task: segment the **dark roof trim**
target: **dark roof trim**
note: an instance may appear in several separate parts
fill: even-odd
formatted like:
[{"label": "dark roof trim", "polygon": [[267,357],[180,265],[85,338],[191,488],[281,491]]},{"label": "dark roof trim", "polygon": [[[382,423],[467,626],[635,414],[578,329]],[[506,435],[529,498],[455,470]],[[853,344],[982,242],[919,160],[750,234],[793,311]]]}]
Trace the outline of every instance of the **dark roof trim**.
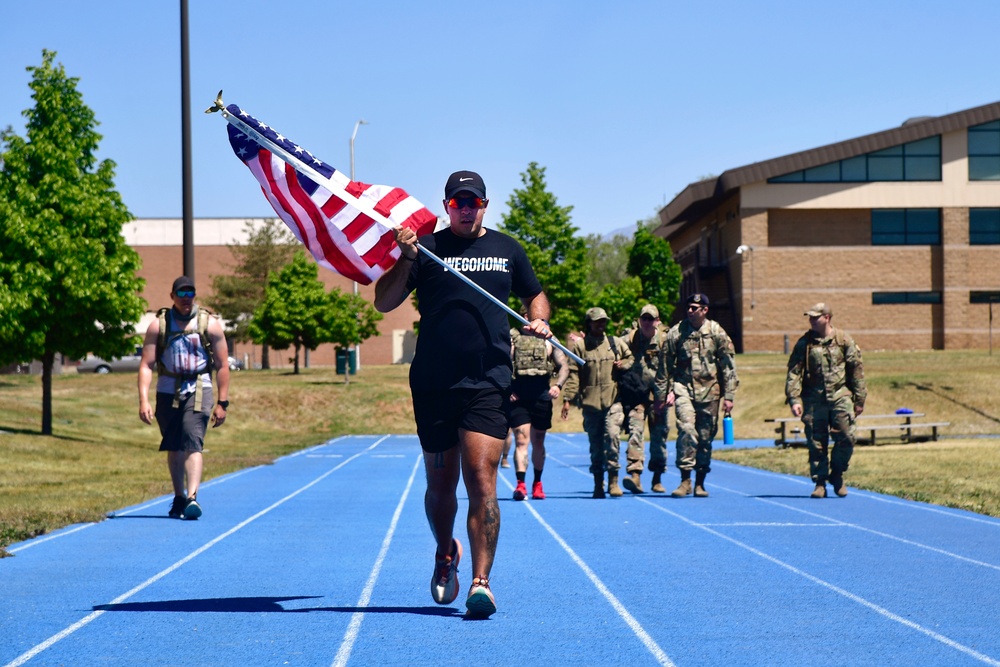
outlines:
[{"label": "dark roof trim", "polygon": [[695,219],[715,206],[727,195],[743,185],[766,180],[773,177],[821,165],[976,125],[1000,119],[1000,101],[939,117],[922,120],[910,120],[900,127],[728,170],[716,178],[690,184],[658,213],[663,226]]}]

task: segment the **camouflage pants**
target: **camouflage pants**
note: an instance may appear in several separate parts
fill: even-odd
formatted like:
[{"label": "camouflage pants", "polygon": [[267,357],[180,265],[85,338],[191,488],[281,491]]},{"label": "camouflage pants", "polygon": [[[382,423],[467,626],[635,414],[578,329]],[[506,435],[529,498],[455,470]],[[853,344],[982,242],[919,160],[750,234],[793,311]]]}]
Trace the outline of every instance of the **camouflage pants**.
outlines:
[{"label": "camouflage pants", "polygon": [[[814,403],[804,402],[802,419],[809,452],[810,475],[815,483],[825,482],[832,474],[841,474],[847,470],[852,456],[855,443],[855,424],[853,400],[849,397],[844,397],[831,402]],[[832,452],[828,452],[831,439],[833,446]]]},{"label": "camouflage pants", "polygon": [[[609,460],[613,460],[609,455],[611,447],[611,439],[608,434],[607,427],[607,417],[609,409],[600,410],[583,407],[583,427],[588,436],[591,462],[590,471],[594,473],[603,473]],[[617,446],[614,451],[615,470],[617,471]]]},{"label": "camouflage pants", "polygon": [[624,406],[620,403],[614,403],[607,413],[607,429],[610,440],[610,448],[608,454],[608,469],[619,470],[620,433],[624,423],[628,434],[627,461],[626,473],[642,472],[645,457],[644,446],[644,430],[647,417],[650,423],[650,458],[648,469],[653,472],[665,472],[667,460],[666,443],[669,432],[666,414],[657,415],[650,410],[650,406],[642,404],[630,409],[626,416]]},{"label": "camouflage pants", "polygon": [[684,385],[674,384],[677,437],[675,466],[681,470],[709,472],[712,452],[712,442],[718,429],[719,400],[704,402],[693,402],[691,390]]}]

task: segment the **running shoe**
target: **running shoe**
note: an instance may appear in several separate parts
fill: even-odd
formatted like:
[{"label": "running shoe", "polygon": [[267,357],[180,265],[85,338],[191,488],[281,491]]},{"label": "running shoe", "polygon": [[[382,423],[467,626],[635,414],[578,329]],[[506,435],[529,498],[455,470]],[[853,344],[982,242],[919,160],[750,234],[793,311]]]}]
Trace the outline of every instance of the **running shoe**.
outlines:
[{"label": "running shoe", "polygon": [[532,492],[532,499],[540,500],[545,499],[545,493],[544,493],[541,481],[540,480],[533,483]]},{"label": "running shoe", "polygon": [[525,499],[527,495],[527,491],[526,486],[524,481],[518,481],[515,489],[513,493],[513,499],[517,501],[521,501]]},{"label": "running shoe", "polygon": [[202,509],[194,497],[187,499],[183,512],[183,518],[186,520],[197,520],[202,514]]},{"label": "running shoe", "polygon": [[510,463],[508,459],[506,458],[502,458],[500,463],[500,467],[503,468],[510,468]]},{"label": "running shoe", "polygon": [[435,566],[431,584],[431,594],[437,604],[444,605],[452,603],[457,597],[460,588],[458,578],[458,565],[462,555],[462,547],[458,539],[453,539],[453,546],[451,554],[442,559],[435,554]]},{"label": "running shoe", "polygon": [[179,519],[183,516],[186,500],[183,496],[175,496],[168,514],[169,517]]},{"label": "running shoe", "polygon": [[466,603],[467,611],[467,617],[474,618],[487,618],[497,611],[497,609],[494,597],[489,587],[488,579],[482,578],[475,578],[471,587],[469,593]]}]

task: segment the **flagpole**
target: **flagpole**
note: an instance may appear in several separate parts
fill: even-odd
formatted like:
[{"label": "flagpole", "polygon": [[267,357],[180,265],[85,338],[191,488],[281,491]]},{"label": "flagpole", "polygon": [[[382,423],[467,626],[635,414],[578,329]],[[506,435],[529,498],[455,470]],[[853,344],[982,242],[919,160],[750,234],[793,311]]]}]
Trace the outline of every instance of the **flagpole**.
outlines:
[{"label": "flagpole", "polygon": [[[381,220],[388,230],[396,227],[380,213],[376,211],[371,203],[348,192],[332,179],[321,174],[298,158],[271,141],[247,123],[237,118],[226,109],[222,99],[222,90],[213,104],[204,113],[221,112],[225,120],[254,138],[257,143],[262,145],[298,170],[306,174],[316,182],[337,191],[338,195],[351,198],[356,202],[357,208],[374,220]],[[420,251],[485,297],[501,308],[524,325],[530,324],[525,318],[463,274],[449,266],[432,252],[419,245]],[[585,365],[585,361],[566,347],[553,336],[548,339],[556,347],[565,353],[579,365]]]}]

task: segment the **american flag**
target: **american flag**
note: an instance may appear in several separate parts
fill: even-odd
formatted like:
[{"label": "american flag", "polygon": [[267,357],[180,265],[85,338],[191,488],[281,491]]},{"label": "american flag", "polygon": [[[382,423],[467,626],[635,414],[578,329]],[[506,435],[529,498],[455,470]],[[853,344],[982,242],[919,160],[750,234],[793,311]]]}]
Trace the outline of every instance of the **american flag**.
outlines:
[{"label": "american flag", "polygon": [[438,218],[418,201],[399,188],[361,183],[350,179],[267,125],[255,119],[236,105],[227,105],[229,139],[235,153],[252,172],[275,211],[321,265],[362,284],[370,284],[391,267],[400,256],[392,228],[402,226],[414,229],[419,236],[433,232]]}]

